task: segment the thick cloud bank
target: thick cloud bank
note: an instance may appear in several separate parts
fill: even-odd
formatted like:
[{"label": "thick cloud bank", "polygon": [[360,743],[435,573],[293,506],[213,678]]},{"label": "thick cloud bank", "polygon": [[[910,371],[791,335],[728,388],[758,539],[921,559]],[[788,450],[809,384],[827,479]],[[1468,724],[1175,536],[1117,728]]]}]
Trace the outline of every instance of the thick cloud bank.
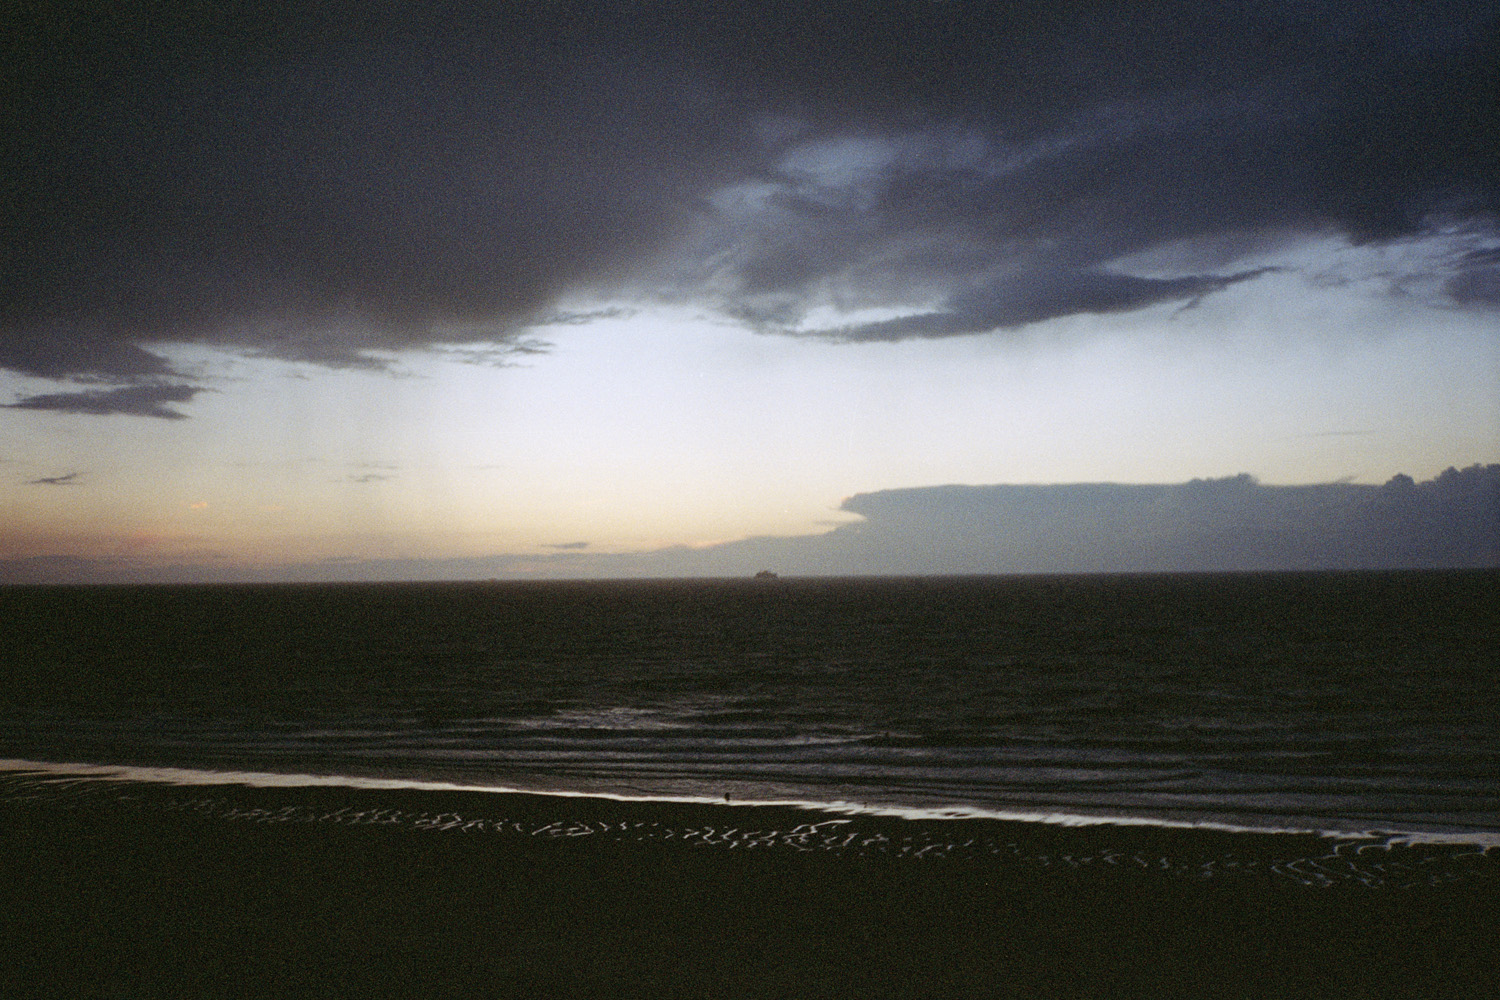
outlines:
[{"label": "thick cloud bank", "polygon": [[1382,485],[1262,486],[1246,475],[1175,485],[945,486],[856,495],[842,506],[866,521],[836,531],[826,542],[845,557],[867,562],[896,557],[934,572],[1104,572],[1458,567],[1500,566],[1500,465],[1472,466],[1419,484],[1401,475]]},{"label": "thick cloud bank", "polygon": [[[400,349],[467,343],[501,358],[568,296],[692,302],[763,329],[855,342],[983,334],[1063,316],[1189,303],[1260,274],[1256,252],[1309,238],[1445,247],[1414,256],[1437,305],[1491,310],[1500,300],[1495,216],[1500,207],[1497,10],[1492,3],[1076,3],[885,2],[789,4],[754,0],[733,5],[633,4],[377,5],[353,15],[322,5],[251,6],[41,4],[13,16],[0,65],[0,369],[62,384],[17,402],[25,408],[170,417],[191,397],[193,378],[174,369],[162,345],[187,342],[329,366],[381,367]],[[808,318],[828,308],[890,314],[821,326]]]},{"label": "thick cloud bank", "polygon": [[[68,582],[115,580],[372,580],[748,576],[767,567],[785,576],[910,575],[1480,568],[1500,568],[1500,464],[1448,470],[1429,482],[1398,474],[1383,485],[1263,486],[1247,475],[1169,485],[1102,484],[947,486],[902,489],[855,495],[841,506],[863,519],[818,536],[750,539],[705,549],[673,548],[629,555],[588,554],[585,541],[559,544],[551,556],[502,555],[471,559],[353,560],[255,568],[216,566],[151,566],[120,560],[45,558],[0,561],[0,582]],[[38,482],[71,482],[72,476]]]}]

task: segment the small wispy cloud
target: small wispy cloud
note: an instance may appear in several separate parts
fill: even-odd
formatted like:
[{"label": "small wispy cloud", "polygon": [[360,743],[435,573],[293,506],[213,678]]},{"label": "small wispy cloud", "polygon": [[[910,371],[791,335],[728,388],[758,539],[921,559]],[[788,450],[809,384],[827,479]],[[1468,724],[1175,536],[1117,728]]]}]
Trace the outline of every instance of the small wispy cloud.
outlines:
[{"label": "small wispy cloud", "polygon": [[590,310],[560,310],[546,315],[531,324],[533,326],[571,326],[586,325],[598,320],[628,318],[637,314],[637,309],[624,306],[611,306]]},{"label": "small wispy cloud", "polygon": [[[518,366],[516,358],[548,354],[554,346],[551,342],[538,338],[519,338],[512,341],[460,346],[447,345],[435,349],[445,358],[464,364],[501,368]],[[587,320],[579,319],[570,325],[581,325]]]},{"label": "small wispy cloud", "polygon": [[344,468],[353,470],[344,477],[344,481],[361,484],[385,481],[395,478],[400,466],[392,462],[380,461],[359,461],[345,464]]},{"label": "small wispy cloud", "polygon": [[580,550],[588,548],[590,544],[588,541],[573,541],[575,542],[557,543],[548,543],[544,547],[556,550]]},{"label": "small wispy cloud", "polygon": [[55,476],[41,477],[28,481],[28,485],[46,485],[59,486],[80,485],[79,477],[81,473],[71,472],[66,474]]}]

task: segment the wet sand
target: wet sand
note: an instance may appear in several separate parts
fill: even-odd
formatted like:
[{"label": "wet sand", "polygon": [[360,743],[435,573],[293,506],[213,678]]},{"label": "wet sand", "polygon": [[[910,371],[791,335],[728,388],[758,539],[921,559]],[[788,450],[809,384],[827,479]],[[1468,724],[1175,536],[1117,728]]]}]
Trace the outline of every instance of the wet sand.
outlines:
[{"label": "wet sand", "polygon": [[[565,826],[620,820],[620,805],[571,800],[566,822],[536,836],[558,804],[523,795],[505,800],[505,826],[380,821],[366,808],[393,798],[338,790],[258,790],[243,803],[175,789],[120,799],[0,801],[0,996],[280,996],[1161,997],[1470,997],[1500,995],[1496,858],[1482,859],[1479,876],[1444,885],[1303,885],[1255,867],[1236,877],[1192,878],[1130,859],[1225,859],[1244,838],[1168,831],[1018,827],[1012,856],[913,858],[899,850],[803,850],[794,842],[693,843],[680,837],[569,836]],[[799,817],[655,803],[648,812],[666,830],[697,830],[731,815],[762,831]],[[425,793],[414,816],[468,818],[497,798]]]}]

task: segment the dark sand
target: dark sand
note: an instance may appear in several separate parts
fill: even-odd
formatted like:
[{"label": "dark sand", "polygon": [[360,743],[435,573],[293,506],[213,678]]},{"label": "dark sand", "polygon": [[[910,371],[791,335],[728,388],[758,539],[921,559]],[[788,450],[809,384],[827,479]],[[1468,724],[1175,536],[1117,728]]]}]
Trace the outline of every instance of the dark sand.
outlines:
[{"label": "dark sand", "polygon": [[[373,823],[265,821],[289,804],[303,817],[361,800],[358,792],[299,789],[252,793],[258,815],[226,820],[225,808],[165,808],[151,802],[0,801],[0,997],[515,996],[912,997],[1500,997],[1500,882],[1486,873],[1450,885],[1372,888],[1351,880],[1319,888],[1264,876],[1198,879],[1092,864],[1082,868],[963,857],[915,860],[889,854],[690,846],[683,842],[531,835]],[[1205,835],[1095,828],[1063,830],[1024,827],[1028,853],[1077,856],[1123,845],[1142,855],[1223,854]],[[526,810],[559,808],[540,799],[423,793],[424,812],[468,815],[498,800],[527,827]],[[650,813],[684,830],[702,822],[712,809],[655,805]],[[617,806],[570,801],[569,816],[618,815]]]}]

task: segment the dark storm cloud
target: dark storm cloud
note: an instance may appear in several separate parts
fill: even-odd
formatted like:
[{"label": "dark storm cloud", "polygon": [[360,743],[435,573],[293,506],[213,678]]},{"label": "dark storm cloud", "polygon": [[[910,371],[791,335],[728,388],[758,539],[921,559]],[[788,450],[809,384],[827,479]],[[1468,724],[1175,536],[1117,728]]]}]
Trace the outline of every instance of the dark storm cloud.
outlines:
[{"label": "dark storm cloud", "polygon": [[672,222],[672,169],[691,171],[703,109],[609,47],[612,42],[557,12],[480,19],[434,8],[331,23],[291,10],[252,24],[230,15],[174,15],[165,8],[140,14],[56,16],[56,10],[19,32],[6,80],[10,110],[4,142],[4,337],[0,365],[31,375],[135,380],[169,374],[165,361],[141,345],[190,340],[327,366],[379,367],[382,352],[450,340],[506,345],[524,321],[548,319],[555,296],[568,285],[604,280],[654,243]]},{"label": "dark storm cloud", "polygon": [[143,384],[110,389],[98,389],[26,396],[11,404],[4,404],[9,408],[95,415],[134,415],[176,420],[185,419],[184,415],[165,404],[190,402],[204,388],[188,385],[155,385]]},{"label": "dark storm cloud", "polygon": [[168,375],[172,373],[164,359],[132,343],[111,339],[107,330],[97,328],[91,331],[60,329],[61,324],[49,330],[16,332],[7,330],[0,340],[0,367],[29,376],[52,379],[71,378],[137,379]]},{"label": "dark storm cloud", "polygon": [[1461,259],[1459,271],[1446,280],[1445,289],[1454,301],[1464,305],[1481,304],[1500,308],[1500,248],[1469,252]]},{"label": "dark storm cloud", "polygon": [[[350,17],[287,4],[261,14],[216,7],[40,5],[7,32],[0,170],[0,366],[25,375],[155,389],[173,373],[158,345],[185,341],[333,367],[385,367],[393,350],[467,344],[485,361],[540,345],[524,331],[557,318],[567,293],[695,300],[768,329],[796,329],[812,305],[897,305],[913,315],[904,327],[847,329],[845,340],[968,334],[1060,316],[1193,300],[1258,273],[1224,248],[1271,231],[1381,241],[1420,235],[1439,225],[1493,242],[1500,140],[1492,104],[1500,69],[1494,5],[1145,3],[1107,10],[1094,3],[904,3],[508,5],[476,13],[463,5],[386,3]],[[1484,308],[1495,301],[1493,260],[1435,275],[1453,303]],[[1180,249],[1167,270],[1133,274],[1121,261],[1172,244]]]},{"label": "dark storm cloud", "polygon": [[1183,301],[1190,305],[1207,294],[1241,281],[1253,279],[1272,269],[1262,268],[1222,277],[1199,276],[1171,279],[1156,279],[1087,271],[1034,274],[967,291],[951,298],[945,310],[823,331],[823,335],[847,341],[895,341],[918,337],[941,337],[1012,328],[1052,318],[1079,313],[1104,313],[1128,311],[1161,302]]}]

